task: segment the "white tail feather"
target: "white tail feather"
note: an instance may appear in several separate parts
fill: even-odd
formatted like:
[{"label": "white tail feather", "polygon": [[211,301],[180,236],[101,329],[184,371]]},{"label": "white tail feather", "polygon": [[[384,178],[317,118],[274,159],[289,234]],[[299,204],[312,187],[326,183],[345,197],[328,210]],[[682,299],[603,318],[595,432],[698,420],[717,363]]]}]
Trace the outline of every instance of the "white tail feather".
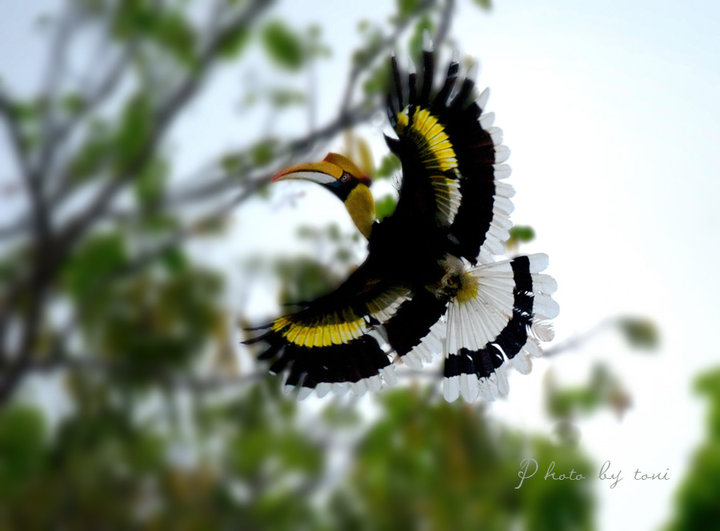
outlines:
[{"label": "white tail feather", "polygon": [[[447,314],[447,327],[446,356],[464,356],[460,349],[466,349],[474,353],[486,349],[491,352],[498,348],[496,341],[503,345],[499,339],[512,319],[519,314],[516,308],[516,274],[513,260],[505,260],[481,265],[469,269],[464,280],[474,282],[476,290],[475,296],[471,298],[461,297],[451,301]],[[550,341],[553,336],[553,328],[548,319],[556,316],[559,310],[557,303],[550,296],[558,287],[553,277],[539,273],[547,267],[548,259],[544,253],[527,256],[532,285],[530,294],[533,302],[532,318],[525,314],[529,330],[524,345],[516,352],[501,353],[508,357],[487,376],[479,377],[481,368],[476,367],[477,373],[451,375],[443,380],[443,397],[450,402],[460,397],[467,401],[472,401],[479,397],[486,400],[492,400],[509,392],[509,386],[506,370],[510,364],[520,373],[527,374],[532,368],[531,358],[541,356],[540,341]],[[487,352],[479,354],[486,357]]]}]

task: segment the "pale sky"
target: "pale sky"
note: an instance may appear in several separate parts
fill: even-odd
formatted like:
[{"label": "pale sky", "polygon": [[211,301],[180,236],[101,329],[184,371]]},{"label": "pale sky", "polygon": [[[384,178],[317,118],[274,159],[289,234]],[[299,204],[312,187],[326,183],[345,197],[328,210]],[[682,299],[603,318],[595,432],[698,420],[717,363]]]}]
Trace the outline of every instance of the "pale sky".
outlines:
[{"label": "pale sky", "polygon": [[[497,0],[489,15],[463,0],[451,31],[466,54],[479,58],[483,66],[477,85],[491,87],[490,106],[511,150],[512,182],[516,189],[514,222],[534,226],[538,239],[521,251],[549,253],[550,270],[560,286],[555,298],[562,308],[556,324],[558,341],[589,328],[610,315],[631,314],[650,316],[660,325],[663,342],[659,354],[631,354],[615,336],[602,337],[579,352],[537,362],[530,376],[512,376],[510,398],[492,406],[492,415],[532,430],[548,431],[541,419],[542,376],[549,366],[565,383],[583,383],[594,360],[607,360],[632,392],[634,405],[621,423],[607,413],[580,423],[583,444],[599,464],[608,458],[628,478],[612,491],[601,484],[600,529],[652,529],[668,519],[672,494],[683,477],[688,455],[704,435],[704,405],[690,393],[694,375],[719,363],[716,328],[720,290],[712,277],[718,260],[720,169],[720,31],[720,4],[706,1],[553,1]],[[237,103],[239,85],[252,73],[265,75],[261,54],[251,51],[257,63],[224,73],[175,129],[173,147],[180,174],[190,171],[222,147],[239,146],[265,118],[262,114],[240,117],[231,112]],[[236,229],[227,247],[238,251],[220,260],[231,267],[244,255],[269,250],[271,240],[287,246],[298,222],[324,225],[328,216],[336,217],[348,230],[352,227],[341,205],[328,193],[310,186],[291,189],[304,194],[294,207],[276,208],[288,191],[275,191],[272,204],[248,205],[236,213]],[[380,20],[388,11],[387,2],[372,0],[356,3],[313,0],[279,3],[276,11],[299,23],[320,22],[335,58],[317,69],[322,81],[320,123],[335,112],[346,73],[346,52],[358,43],[354,22],[363,17]],[[20,1],[0,6],[0,73],[23,89],[32,86],[39,53],[23,14],[28,10]],[[629,479],[636,467],[653,472],[670,471],[671,482],[641,483]],[[363,128],[378,158],[385,153],[380,126]],[[279,133],[302,131],[306,125],[299,115],[277,123]],[[2,167],[8,156],[0,149]]]}]

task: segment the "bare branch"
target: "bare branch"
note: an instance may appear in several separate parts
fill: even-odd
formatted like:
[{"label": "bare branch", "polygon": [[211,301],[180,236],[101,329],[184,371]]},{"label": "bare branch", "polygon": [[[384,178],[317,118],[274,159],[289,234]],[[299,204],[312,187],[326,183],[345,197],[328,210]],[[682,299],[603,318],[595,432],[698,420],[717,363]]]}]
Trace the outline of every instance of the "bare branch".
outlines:
[{"label": "bare branch", "polygon": [[[44,266],[39,264],[32,280],[38,282],[35,291],[28,297],[27,308],[23,315],[22,330],[19,347],[16,356],[8,363],[7,355],[3,352],[5,346],[0,343],[0,365],[3,369],[0,379],[0,405],[7,401],[31,365],[33,348],[37,339],[37,333],[42,320],[48,285],[39,278],[44,274]],[[3,330],[6,325],[6,308],[2,308],[2,320],[0,326]]]},{"label": "bare branch", "polygon": [[[110,180],[101,189],[86,209],[66,224],[52,240],[48,242],[46,215],[39,187],[39,180],[34,176],[22,143],[19,127],[8,101],[3,98],[0,102],[0,111],[10,128],[10,132],[16,146],[16,153],[23,169],[25,181],[33,201],[33,211],[38,240],[31,274],[8,288],[10,293],[30,293],[27,309],[23,315],[23,329],[19,348],[14,357],[3,351],[6,345],[0,345],[0,359],[5,367],[0,382],[0,405],[9,398],[31,365],[39,325],[43,318],[44,303],[48,288],[68,254],[76,243],[107,210],[108,205],[121,189],[133,179],[149,160],[175,117],[202,84],[222,47],[234,33],[250,25],[271,3],[264,0],[255,0],[211,37],[201,56],[200,68],[188,74],[186,78],[156,112],[153,130],[137,154],[115,178]],[[0,331],[5,329],[10,309],[4,305],[0,319]]]},{"label": "bare branch", "polygon": [[[344,129],[366,121],[373,115],[367,101],[353,107],[349,106],[354,89],[361,75],[375,59],[385,53],[394,46],[413,19],[409,17],[401,20],[394,29],[374,51],[372,58],[363,65],[355,65],[351,70],[343,94],[338,115],[334,120],[319,129],[314,127],[310,135],[290,141],[277,152],[276,165],[281,166],[329,140]],[[189,182],[203,182],[202,185],[179,190],[171,195],[159,208],[177,206],[213,198],[231,189],[241,186],[243,190],[242,197],[246,196],[245,190],[255,191],[270,180],[264,176],[248,181],[238,179],[256,168],[246,166],[213,180],[194,178]],[[454,5],[454,0],[447,0],[439,30],[434,39],[438,46],[445,38]],[[26,229],[29,220],[25,219],[5,228],[0,229],[0,238],[16,236]],[[232,33],[229,28],[235,26],[231,23],[224,33],[218,29],[219,37],[208,46],[206,54],[212,54]],[[57,204],[63,200],[70,191],[67,185],[67,174],[62,185],[52,200],[53,204]],[[113,78],[120,75],[123,62],[119,62],[114,72],[102,86],[107,88],[114,85]],[[195,88],[189,85],[175,94],[177,100],[187,99]],[[105,194],[96,198],[104,204],[108,201],[104,197],[113,197],[117,190],[109,183]],[[419,13],[435,4],[433,0],[427,0],[419,7]],[[171,103],[167,108],[164,115],[172,111],[175,105]],[[125,218],[132,214],[126,212],[119,214]],[[253,5],[258,9],[261,1]],[[99,90],[98,94],[104,94],[104,90]]]},{"label": "bare branch", "polygon": [[[315,130],[312,134],[289,141],[277,151],[273,166],[279,167],[285,165],[305,152],[314,148],[330,140],[343,130],[368,120],[372,116],[373,110],[359,105],[343,115],[340,115],[322,127]],[[201,185],[176,192],[167,199],[165,206],[174,207],[200,200],[205,200],[221,194],[232,188],[240,187],[242,191],[241,198],[247,197],[269,182],[272,177],[276,172],[272,170],[250,180],[240,180],[239,177],[243,177],[253,168],[243,167],[212,181],[205,182]],[[194,182],[204,179],[190,179]]]},{"label": "bare branch", "polygon": [[434,41],[436,48],[447,38],[455,9],[455,0],[446,0],[442,15],[436,32],[434,36]]},{"label": "bare branch", "polygon": [[62,252],[67,252],[82,235],[91,227],[93,223],[105,213],[109,204],[121,189],[133,179],[150,158],[177,114],[197,91],[206,77],[219,51],[235,33],[249,26],[272,3],[262,0],[255,0],[213,36],[200,57],[199,67],[195,72],[191,73],[159,108],[153,124],[154,128],[147,141],[133,161],[128,165],[122,173],[106,183],[86,209],[67,224],[60,235],[59,245]]},{"label": "bare branch", "polygon": [[[340,115],[346,112],[350,104],[357,83],[362,73],[380,56],[384,54],[387,50],[392,48],[413,19],[413,17],[407,17],[398,21],[393,31],[387,36],[382,41],[373,51],[373,52],[363,64],[355,63],[352,68],[348,77],[338,111]],[[417,11],[418,14],[429,8],[434,4],[434,0],[425,0],[418,6]]]},{"label": "bare branch", "polygon": [[18,118],[14,109],[12,103],[0,87],[0,116],[5,124],[10,140],[13,152],[18,168],[24,179],[30,172],[29,162],[27,152],[22,135]]},{"label": "bare branch", "polygon": [[[53,162],[53,158],[58,148],[68,140],[81,121],[110,97],[117,86],[128,66],[130,57],[134,54],[134,46],[131,42],[128,48],[113,62],[101,80],[94,89],[84,96],[83,105],[77,113],[52,129],[47,136],[45,158],[39,163],[38,172],[46,175]],[[56,208],[76,189],[70,182],[70,167],[66,167],[58,173],[53,189],[49,193],[49,198],[46,203]],[[32,226],[33,221],[32,214],[27,213],[5,227],[0,227],[0,239],[6,239],[20,236],[27,232]]]},{"label": "bare branch", "polygon": [[590,339],[605,331],[616,323],[616,319],[605,319],[597,324],[592,328],[584,332],[571,337],[544,350],[543,357],[551,357],[569,351],[577,350],[587,343],[588,343]]},{"label": "bare branch", "polygon": [[24,142],[18,117],[12,103],[4,94],[0,91],[0,116],[4,121],[9,134],[16,161],[21,172],[22,180],[31,203],[32,211],[32,221],[36,236],[36,244],[39,249],[47,239],[48,235],[47,213],[42,198],[39,179],[37,175],[33,170],[30,159],[30,154]]},{"label": "bare branch", "polygon": [[[135,49],[134,43],[130,43],[127,49],[110,65],[105,74],[95,88],[84,95],[81,108],[76,113],[54,129],[51,136],[48,156],[44,161],[43,169],[47,170],[52,163],[52,158],[58,147],[66,142],[71,136],[73,132],[84,119],[112,96],[128,66]],[[55,205],[60,205],[74,189],[70,180],[70,168],[68,164],[60,172],[48,203]]]},{"label": "bare branch", "polygon": [[[0,364],[3,368],[0,378],[0,404],[7,400],[28,371],[40,368],[43,364],[34,358],[34,351],[51,285],[68,254],[97,221],[109,216],[112,202],[151,160],[178,114],[203,85],[224,46],[236,33],[248,27],[272,3],[264,0],[248,0],[239,11],[213,18],[214,31],[204,33],[207,39],[200,51],[197,68],[187,73],[155,109],[150,131],[141,147],[113,177],[101,185],[96,194],[79,213],[52,235],[49,230],[47,204],[56,207],[77,189],[69,181],[68,168],[54,169],[58,179],[49,195],[43,193],[41,181],[45,178],[73,129],[97,106],[105,102],[125,71],[133,50],[128,47],[118,61],[109,67],[95,90],[84,95],[84,109],[60,123],[54,122],[57,91],[64,67],[63,50],[71,38],[67,28],[58,34],[55,71],[48,74],[45,91],[48,106],[43,117],[43,137],[36,160],[32,160],[24,143],[22,129],[11,102],[0,93],[0,117],[6,123],[20,169],[33,205],[32,218],[2,230],[0,235],[17,234],[23,225],[35,227],[36,245],[32,268],[5,291],[16,301],[29,294],[22,312],[8,306],[5,298],[0,314],[0,333],[7,322],[8,311],[22,319],[19,349],[13,355],[2,351],[5,345],[0,346]],[[350,106],[359,79],[378,57],[395,44],[403,32],[411,23],[411,17],[399,21],[393,31],[374,48],[368,61],[352,66],[342,97],[338,116],[309,135],[287,141],[277,149],[275,164],[284,164],[330,140],[344,129],[368,120],[376,110],[367,97],[361,104]],[[178,191],[158,206],[168,207],[218,196],[229,189],[238,189],[233,198],[214,209],[211,217],[220,217],[254,194],[272,178],[273,168],[250,165],[193,188]],[[135,274],[193,233],[191,225],[172,233],[165,242],[139,256],[112,276]],[[231,378],[192,379],[170,375],[172,384],[201,388],[214,388],[226,381],[235,386],[239,380]],[[437,43],[445,38],[454,0],[447,0],[436,39]],[[72,368],[77,361],[58,358],[52,363]],[[418,13],[436,4],[435,0],[424,0]],[[166,381],[166,375],[157,374],[159,381]],[[134,212],[135,217],[142,216],[142,212]]]},{"label": "bare branch", "polygon": [[67,51],[77,24],[77,18],[74,6],[71,2],[58,22],[51,44],[51,49],[45,77],[42,99],[46,102],[43,110],[41,124],[42,137],[38,157],[31,176],[32,179],[39,182],[43,177],[49,160],[52,155],[56,141],[54,120],[55,116],[55,103],[58,97],[58,90],[66,71]]}]

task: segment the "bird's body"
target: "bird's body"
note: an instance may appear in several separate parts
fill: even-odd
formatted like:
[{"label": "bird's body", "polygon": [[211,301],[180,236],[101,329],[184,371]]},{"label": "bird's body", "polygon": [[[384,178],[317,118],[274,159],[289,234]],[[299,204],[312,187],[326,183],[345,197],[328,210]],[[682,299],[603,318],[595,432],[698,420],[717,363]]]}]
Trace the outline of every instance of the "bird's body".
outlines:
[{"label": "bird's body", "polygon": [[394,379],[394,364],[401,361],[416,367],[440,352],[445,355],[444,398],[473,400],[480,395],[489,399],[508,391],[504,368],[511,363],[522,372],[530,371],[529,356],[539,355],[538,341],[550,337],[550,329],[543,320],[554,317],[558,310],[549,295],[556,288],[552,278],[538,273],[547,265],[543,254],[495,262],[494,255],[501,254],[510,226],[512,187],[501,181],[511,173],[504,162],[510,152],[501,144],[502,132],[491,126],[492,114],[482,114],[488,91],[473,99],[474,85],[470,74],[457,87],[459,64],[452,61],[440,90],[433,90],[434,55],[426,48],[421,79],[411,72],[405,86],[394,57],[392,61],[395,87],[388,97],[388,116],[398,138],[386,138],[389,148],[401,160],[403,177],[396,209],[392,215],[376,222],[369,178],[350,160],[332,152],[322,162],[297,165],[278,174],[276,180],[295,178],[310,180],[325,186],[344,202],[359,231],[368,239],[368,257],[336,290],[309,303],[298,312],[277,319],[250,342],[263,341],[268,345],[259,358],[273,361],[270,371],[287,373],[285,385],[305,396],[315,388],[320,396],[332,389],[337,391],[375,389]]}]

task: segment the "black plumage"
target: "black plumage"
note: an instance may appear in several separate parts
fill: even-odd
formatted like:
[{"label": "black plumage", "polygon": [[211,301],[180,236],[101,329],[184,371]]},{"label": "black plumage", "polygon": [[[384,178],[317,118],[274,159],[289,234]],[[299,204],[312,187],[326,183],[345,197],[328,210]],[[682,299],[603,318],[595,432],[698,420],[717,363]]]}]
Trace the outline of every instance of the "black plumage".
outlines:
[{"label": "black plumage", "polygon": [[[270,371],[286,374],[285,387],[299,389],[303,397],[315,388],[320,396],[330,390],[377,388],[393,379],[393,368],[401,360],[416,366],[442,352],[445,356],[445,396],[449,401],[461,396],[467,400],[505,392],[504,364],[511,360],[524,373],[529,365],[528,356],[538,353],[537,342],[551,335],[543,320],[554,317],[556,306],[549,296],[555,288],[551,278],[538,273],[544,266],[544,256],[537,255],[496,262],[493,257],[501,253],[508,234],[512,187],[498,182],[510,173],[503,163],[508,151],[496,142],[501,136],[499,130],[481,125],[485,102],[475,100],[475,82],[469,77],[460,80],[460,64],[452,60],[437,91],[434,86],[434,53],[423,51],[421,72],[403,75],[395,57],[391,57],[392,87],[387,96],[387,115],[398,138],[386,137],[387,145],[401,163],[403,176],[394,213],[380,222],[374,221],[368,177],[348,159],[332,153],[322,162],[299,165],[279,174],[277,178],[302,178],[323,184],[345,203],[352,218],[368,240],[368,257],[336,290],[305,305],[300,311],[278,318],[247,342],[267,344],[259,359],[271,361]],[[541,312],[533,306],[539,300]]]}]

